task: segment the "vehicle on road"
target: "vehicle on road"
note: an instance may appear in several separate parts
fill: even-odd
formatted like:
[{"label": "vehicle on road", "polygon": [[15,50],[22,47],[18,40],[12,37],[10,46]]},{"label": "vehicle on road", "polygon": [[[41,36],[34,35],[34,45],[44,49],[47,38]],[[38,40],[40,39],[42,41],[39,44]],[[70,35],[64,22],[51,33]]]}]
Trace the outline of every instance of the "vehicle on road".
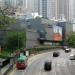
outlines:
[{"label": "vehicle on road", "polygon": [[16,68],[19,70],[24,70],[27,66],[27,57],[25,55],[21,54],[19,58],[17,59]]},{"label": "vehicle on road", "polygon": [[75,54],[71,54],[70,56],[70,60],[75,60]]},{"label": "vehicle on road", "polygon": [[46,71],[50,71],[52,68],[52,61],[45,61],[44,66],[44,70]]},{"label": "vehicle on road", "polygon": [[65,51],[66,53],[71,52],[71,49],[70,48],[66,48]]},{"label": "vehicle on road", "polygon": [[59,56],[59,52],[53,52],[53,57],[58,57]]},{"label": "vehicle on road", "polygon": [[62,46],[62,49],[64,50],[69,47],[67,46]]}]

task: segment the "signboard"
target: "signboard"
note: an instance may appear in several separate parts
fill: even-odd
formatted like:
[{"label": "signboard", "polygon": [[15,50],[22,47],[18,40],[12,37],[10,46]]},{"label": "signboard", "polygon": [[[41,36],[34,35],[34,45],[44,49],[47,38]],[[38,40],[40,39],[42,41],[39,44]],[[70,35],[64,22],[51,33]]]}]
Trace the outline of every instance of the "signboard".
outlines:
[{"label": "signboard", "polygon": [[53,37],[54,41],[62,41],[62,27],[61,26],[53,25],[53,33],[54,33]]},{"label": "signboard", "polygon": [[62,40],[64,40],[66,36],[65,37],[66,27],[66,22],[58,22],[57,24],[58,26],[62,27]]},{"label": "signboard", "polygon": [[29,56],[29,51],[26,51],[26,56]]}]

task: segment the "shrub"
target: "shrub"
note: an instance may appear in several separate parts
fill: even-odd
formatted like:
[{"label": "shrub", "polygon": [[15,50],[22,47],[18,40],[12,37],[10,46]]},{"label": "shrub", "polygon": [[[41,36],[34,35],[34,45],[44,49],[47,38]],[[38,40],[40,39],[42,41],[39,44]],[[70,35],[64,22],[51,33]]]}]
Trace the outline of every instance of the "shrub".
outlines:
[{"label": "shrub", "polygon": [[74,47],[75,47],[75,35],[73,34],[71,35],[70,35],[67,41],[69,45],[69,46]]},{"label": "shrub", "polygon": [[13,50],[17,50],[21,48],[25,47],[26,41],[26,37],[25,33],[26,35],[25,31],[21,31],[17,32],[18,31],[14,31],[10,32],[7,32],[6,37],[7,35],[5,46],[5,50],[11,51],[14,52]]}]

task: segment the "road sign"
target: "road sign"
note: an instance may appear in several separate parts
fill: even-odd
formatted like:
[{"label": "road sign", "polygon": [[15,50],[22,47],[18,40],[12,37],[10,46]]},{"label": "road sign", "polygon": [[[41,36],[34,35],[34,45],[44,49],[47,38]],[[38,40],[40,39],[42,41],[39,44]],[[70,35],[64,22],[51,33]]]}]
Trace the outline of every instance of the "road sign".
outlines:
[{"label": "road sign", "polygon": [[26,56],[29,56],[29,51],[27,49],[26,54]]}]

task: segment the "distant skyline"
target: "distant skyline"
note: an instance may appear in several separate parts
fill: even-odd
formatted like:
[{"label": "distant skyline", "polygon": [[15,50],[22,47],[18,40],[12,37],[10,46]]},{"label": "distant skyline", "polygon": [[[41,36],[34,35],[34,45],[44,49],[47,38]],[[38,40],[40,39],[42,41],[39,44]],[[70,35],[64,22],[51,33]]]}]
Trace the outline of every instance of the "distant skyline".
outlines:
[{"label": "distant skyline", "polygon": [[38,12],[40,16],[41,15],[44,17],[46,17],[50,19],[56,18],[54,19],[59,19],[63,17],[64,18],[68,21],[72,19],[73,18],[75,18],[75,0],[0,0],[0,5],[1,7],[4,3],[3,2],[5,2],[5,4],[7,4],[9,6],[16,7],[14,8],[23,7],[20,9],[24,9],[26,11],[31,13],[32,12]]}]

